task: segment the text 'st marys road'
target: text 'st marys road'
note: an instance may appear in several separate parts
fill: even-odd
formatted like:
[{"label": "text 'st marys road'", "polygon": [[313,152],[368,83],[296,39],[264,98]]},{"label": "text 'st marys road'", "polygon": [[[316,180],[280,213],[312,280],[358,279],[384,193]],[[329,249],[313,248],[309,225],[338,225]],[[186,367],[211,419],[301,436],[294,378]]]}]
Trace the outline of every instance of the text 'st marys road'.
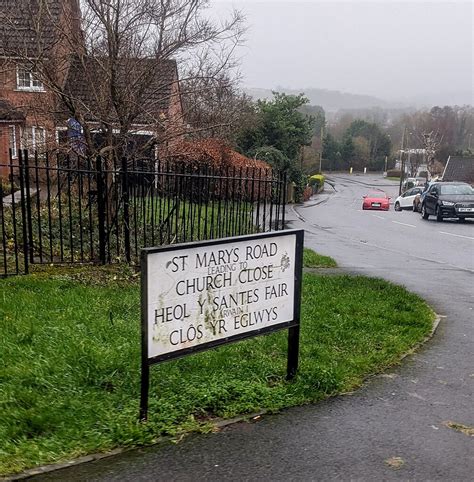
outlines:
[{"label": "text 'st marys road'", "polygon": [[244,240],[210,246],[188,247],[176,250],[148,254],[147,281],[148,359],[184,349],[291,321],[294,313],[295,245],[295,235],[283,236]]}]

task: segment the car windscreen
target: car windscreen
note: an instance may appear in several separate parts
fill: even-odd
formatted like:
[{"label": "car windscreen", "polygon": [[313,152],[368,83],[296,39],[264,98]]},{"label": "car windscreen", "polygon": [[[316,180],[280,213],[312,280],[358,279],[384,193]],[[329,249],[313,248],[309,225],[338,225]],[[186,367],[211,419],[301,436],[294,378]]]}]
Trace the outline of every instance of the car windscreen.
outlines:
[{"label": "car windscreen", "polygon": [[440,187],[441,191],[440,191],[442,195],[474,195],[474,190],[471,186],[467,185],[441,185]]}]

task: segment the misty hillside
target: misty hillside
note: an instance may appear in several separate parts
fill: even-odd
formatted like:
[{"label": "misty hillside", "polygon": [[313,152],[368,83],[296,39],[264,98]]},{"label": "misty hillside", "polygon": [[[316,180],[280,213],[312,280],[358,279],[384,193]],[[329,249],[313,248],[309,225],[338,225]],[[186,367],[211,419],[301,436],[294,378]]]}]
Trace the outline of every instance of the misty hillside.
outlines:
[{"label": "misty hillside", "polygon": [[[282,88],[280,87],[275,89],[276,91],[291,94],[297,94],[303,92],[310,101],[310,105],[318,105],[323,107],[326,112],[336,112],[340,110],[363,109],[378,107],[387,108],[399,107],[397,105],[372,96],[352,94],[325,89],[309,88],[297,90]],[[243,90],[249,95],[255,99],[268,99],[272,97],[272,91],[269,89],[255,88],[247,88]]]}]

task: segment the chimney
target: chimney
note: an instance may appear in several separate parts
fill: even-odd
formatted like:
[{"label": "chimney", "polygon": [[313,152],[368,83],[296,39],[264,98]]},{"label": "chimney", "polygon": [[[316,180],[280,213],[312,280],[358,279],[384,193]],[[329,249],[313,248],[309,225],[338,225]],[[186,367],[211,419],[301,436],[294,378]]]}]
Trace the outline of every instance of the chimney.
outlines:
[{"label": "chimney", "polygon": [[84,37],[83,32],[81,26],[81,16],[82,18],[80,7],[79,0],[65,0],[62,2],[63,6],[63,12],[62,12],[64,24],[72,37],[76,45],[84,46],[85,51],[84,41]]}]

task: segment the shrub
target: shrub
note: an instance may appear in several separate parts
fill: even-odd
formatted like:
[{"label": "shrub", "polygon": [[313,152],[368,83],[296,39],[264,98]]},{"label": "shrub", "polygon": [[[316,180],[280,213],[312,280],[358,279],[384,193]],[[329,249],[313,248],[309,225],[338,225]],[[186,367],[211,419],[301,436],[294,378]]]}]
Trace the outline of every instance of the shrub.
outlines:
[{"label": "shrub", "polygon": [[314,192],[317,192],[323,189],[325,181],[325,176],[321,174],[317,174],[309,177],[308,183],[312,188]]},{"label": "shrub", "polygon": [[297,168],[294,169],[289,172],[289,178],[294,184],[294,200],[297,204],[304,201],[304,193],[307,186],[306,176]]},{"label": "shrub", "polygon": [[387,173],[387,177],[401,177],[401,171],[399,170],[388,170]]},{"label": "shrub", "polygon": [[303,192],[303,201],[305,202],[309,200],[313,194],[313,191],[311,187],[307,185]]}]

